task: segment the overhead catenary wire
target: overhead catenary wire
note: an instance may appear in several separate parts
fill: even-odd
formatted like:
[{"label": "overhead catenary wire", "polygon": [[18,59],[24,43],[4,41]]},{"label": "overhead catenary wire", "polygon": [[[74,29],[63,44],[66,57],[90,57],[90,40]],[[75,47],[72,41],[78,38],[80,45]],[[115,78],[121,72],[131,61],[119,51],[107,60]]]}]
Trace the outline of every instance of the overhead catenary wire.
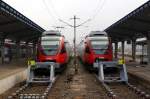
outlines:
[{"label": "overhead catenary wire", "polygon": [[49,0],[49,1],[54,12],[57,18],[58,19],[62,19],[55,9],[55,7],[52,0]]},{"label": "overhead catenary wire", "polygon": [[[101,0],[100,0],[99,0],[98,4],[94,12],[96,13],[94,14],[93,15],[93,16],[85,21],[76,27],[79,27],[95,19],[96,17],[102,9],[104,6],[107,0],[103,0],[104,1]],[[102,1],[102,4],[99,8],[99,6],[101,3],[101,1]]]},{"label": "overhead catenary wire", "polygon": [[[50,0],[50,3],[47,3],[46,0],[42,0],[45,6],[47,11],[47,10],[49,14],[53,19],[55,19],[53,20],[54,23],[56,23],[57,21],[63,20],[60,17],[57,13],[54,7],[52,1]],[[55,15],[54,16],[48,5],[47,4],[51,4],[51,6],[50,7],[53,7],[51,8],[54,12]],[[61,27],[65,27],[69,25],[63,25],[63,26],[61,26]],[[57,19],[60,19],[60,20]],[[54,25],[52,26],[53,27]],[[57,16],[55,17],[55,16]],[[54,20],[56,20],[54,21]],[[57,18],[56,17],[57,17]],[[60,26],[59,27],[60,27]]]},{"label": "overhead catenary wire", "polygon": [[[42,0],[42,1],[45,6],[45,8],[49,15],[49,16],[52,18],[54,25],[57,20],[57,18],[55,18],[55,17],[52,13],[47,4],[46,0]],[[54,20],[55,20],[55,21],[54,22]]]},{"label": "overhead catenary wire", "polygon": [[87,19],[87,20],[80,24],[75,27],[79,27],[85,24],[90,21],[91,21],[91,19]]},{"label": "overhead catenary wire", "polygon": [[[52,16],[58,21],[59,19],[64,20],[60,16],[55,9],[54,5],[53,3],[52,0],[49,0],[48,4],[50,4],[50,6],[54,13],[55,15],[54,15],[51,12]],[[47,6],[47,4],[44,5],[47,6],[47,9],[50,11],[50,8]],[[46,3],[46,0],[44,0],[45,2]],[[56,17],[53,16],[56,16]],[[57,17],[57,18],[56,17]]]},{"label": "overhead catenary wire", "polygon": [[[103,8],[106,2],[106,0],[99,0],[97,7],[96,6],[95,11],[92,12],[95,12],[92,16],[83,22],[76,26],[76,27],[80,27],[85,25],[86,23],[89,27],[90,22],[94,20],[98,15],[99,13]],[[58,21],[59,20],[61,22],[66,24],[67,26],[72,27],[74,26],[70,24],[69,23],[64,21],[60,16],[55,9],[54,4],[53,6],[52,0],[49,1],[51,5],[51,7],[50,5],[51,9],[55,12],[52,14],[50,10],[50,9],[46,3],[46,0],[44,0],[44,3],[49,13],[53,18],[54,19]],[[53,15],[54,14],[56,15]],[[57,17],[54,17],[55,16]]]},{"label": "overhead catenary wire", "polygon": [[[85,21],[78,26],[80,26],[91,21],[95,19],[95,18],[99,13],[101,11],[107,0],[99,0],[97,7],[96,6],[95,11],[92,12],[95,12],[92,16]],[[65,23],[65,22],[60,16],[55,9],[54,5],[52,1],[53,0],[49,0],[50,3],[48,3],[52,6],[50,6],[53,10],[56,17],[58,17],[55,19],[60,21],[61,19],[61,22]],[[48,6],[47,5],[47,4],[44,5],[46,6],[48,10],[50,10]],[[47,0],[44,0],[44,3],[46,3],[46,1]],[[52,16],[55,18],[53,15]],[[101,4],[101,5],[100,6],[100,4]]]},{"label": "overhead catenary wire", "polygon": [[91,19],[93,19],[98,15],[100,11],[102,11],[103,8],[107,0],[99,0],[98,4],[95,10],[96,11],[92,11],[96,13],[92,15],[94,16],[91,17]]},{"label": "overhead catenary wire", "polygon": [[[96,11],[92,11],[95,12],[89,19],[91,20],[89,22],[92,22],[98,15],[98,13],[99,15],[101,11],[102,13],[102,10],[107,1],[108,0],[102,0],[104,1],[100,0],[99,0],[98,4],[95,10]],[[87,23],[89,24],[91,23]],[[101,5],[100,6],[100,4],[101,4]]]},{"label": "overhead catenary wire", "polygon": [[75,27],[74,26],[62,20],[63,19],[57,19],[61,22],[64,23],[69,26],[71,27]]}]

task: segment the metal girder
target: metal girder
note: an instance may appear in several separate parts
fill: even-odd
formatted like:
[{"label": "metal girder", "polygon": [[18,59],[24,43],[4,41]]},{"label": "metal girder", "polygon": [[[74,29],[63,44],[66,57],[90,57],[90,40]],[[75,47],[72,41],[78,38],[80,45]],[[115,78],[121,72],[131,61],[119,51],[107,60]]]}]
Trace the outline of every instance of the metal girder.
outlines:
[{"label": "metal girder", "polygon": [[10,33],[14,34],[24,32],[31,30],[30,29],[26,27],[21,29],[20,29],[16,31],[13,31]]},{"label": "metal girder", "polygon": [[0,20],[1,32],[3,33],[0,33],[0,37],[3,38],[8,38],[12,40],[16,40],[17,37],[17,40],[22,40],[20,41],[27,40],[32,40],[33,38],[36,39],[41,35],[44,30],[44,29],[40,27],[40,26],[36,24],[32,21],[23,15],[7,4],[1,0],[0,1],[0,14],[1,18],[0,16],[1,22]]},{"label": "metal girder", "polygon": [[149,24],[150,26],[150,20],[146,20],[137,18],[130,18],[130,20],[142,23]]},{"label": "metal girder", "polygon": [[33,38],[27,41],[32,43],[36,42],[38,43],[38,38]]},{"label": "metal girder", "polygon": [[117,28],[123,30],[124,31],[128,31],[134,33],[145,33],[146,31],[139,30],[134,28],[129,27],[125,27],[121,26],[122,27]]},{"label": "metal girder", "polygon": [[108,32],[109,34],[107,35],[110,35],[112,39],[116,39],[117,38],[123,40],[127,40],[129,38],[133,37],[133,35],[125,35],[123,32],[122,34],[114,31]]},{"label": "metal girder", "polygon": [[0,26],[2,26],[3,25],[4,26],[5,25],[17,23],[20,21],[13,20],[13,21],[1,22],[0,21]]},{"label": "metal girder", "polygon": [[27,27],[25,28],[24,28],[14,31],[7,33],[9,32],[5,33],[7,36],[12,35],[14,36],[15,35],[22,32],[26,32],[29,31]]},{"label": "metal girder", "polygon": [[117,27],[119,28],[115,28],[110,31],[107,31],[110,36],[114,37],[114,36],[119,38],[126,39],[132,39],[134,36],[134,38],[143,37],[146,35],[142,34],[147,32],[143,31],[139,31],[133,28],[123,27]]},{"label": "metal girder", "polygon": [[29,38],[33,36],[36,36],[36,32],[33,33],[29,32],[27,33],[22,33],[19,35],[14,36],[17,38],[24,39]]},{"label": "metal girder", "polygon": [[[118,21],[107,28],[104,30],[108,32],[109,30],[110,32],[116,30],[114,33],[118,32],[116,31],[121,32],[126,32],[127,30],[131,32],[132,34],[134,31],[135,35],[137,33],[139,34],[135,36],[138,37],[139,37],[147,35],[149,35],[145,33],[149,31],[150,24],[150,20],[148,14],[149,16],[150,6],[150,1],[146,2],[146,3],[139,7],[135,10],[130,13],[126,16],[122,18]],[[122,31],[119,31],[119,29],[121,26]],[[121,34],[121,33],[117,33],[123,36],[126,36]],[[126,35],[130,35],[130,33],[126,33]],[[113,33],[112,35],[114,35]],[[135,28],[132,28],[133,27]]]},{"label": "metal girder", "polygon": [[29,38],[23,39],[28,42],[33,41],[39,38],[41,36],[39,35],[33,35],[35,36],[30,36]]},{"label": "metal girder", "polygon": [[0,1],[0,11],[4,13],[2,14],[6,14],[13,18],[14,18],[19,22],[23,23],[27,26],[30,27],[39,32],[43,32],[45,30],[39,26],[23,15],[7,4],[1,0]]},{"label": "metal girder", "polygon": [[121,36],[116,35],[113,37],[111,37],[112,41],[117,41],[115,40],[120,41],[126,39],[121,37]]},{"label": "metal girder", "polygon": [[[144,30],[138,30],[141,29],[137,27],[137,29],[133,28],[130,26],[125,25],[125,21],[124,23],[116,25],[114,25],[106,29],[105,30],[105,31],[116,30],[120,31],[121,30],[125,32],[126,31],[128,31],[132,33],[145,33],[148,31]],[[150,22],[146,22],[145,20],[141,20],[140,18],[140,20],[130,19],[130,21],[134,21],[132,22],[126,21],[126,24],[130,24],[131,25],[130,23],[134,24],[133,23],[133,22],[139,22],[144,24],[150,26]],[[142,25],[141,23],[140,25]],[[128,32],[127,34],[129,34]]]},{"label": "metal girder", "polygon": [[114,36],[112,35],[117,35],[123,37],[130,37],[134,35],[134,33],[127,34],[130,32],[120,31],[114,30],[106,33],[109,33],[109,35]]}]

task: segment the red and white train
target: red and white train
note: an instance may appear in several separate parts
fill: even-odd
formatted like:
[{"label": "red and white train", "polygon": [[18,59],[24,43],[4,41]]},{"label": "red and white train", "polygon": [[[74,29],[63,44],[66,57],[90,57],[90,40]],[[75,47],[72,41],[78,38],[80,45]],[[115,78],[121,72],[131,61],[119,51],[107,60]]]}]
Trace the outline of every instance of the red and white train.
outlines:
[{"label": "red and white train", "polygon": [[53,30],[49,31],[45,31],[42,36],[38,45],[37,58],[38,61],[41,62],[56,62],[58,65],[55,67],[56,71],[57,73],[57,71],[60,72],[65,68],[66,63],[68,63],[69,57],[69,51],[68,46],[69,48],[69,43],[65,41],[65,37],[62,35],[61,35],[59,31],[56,31]]},{"label": "red and white train", "polygon": [[93,65],[95,64],[93,63],[97,61],[97,59],[101,61],[112,61],[113,58],[112,49],[111,39],[108,36],[106,32],[98,31],[93,31],[87,36],[86,36],[84,40],[82,40],[78,46],[77,52],[78,50],[78,55],[81,59],[84,64],[87,64],[84,66],[88,66],[88,69],[92,70],[94,69]]}]

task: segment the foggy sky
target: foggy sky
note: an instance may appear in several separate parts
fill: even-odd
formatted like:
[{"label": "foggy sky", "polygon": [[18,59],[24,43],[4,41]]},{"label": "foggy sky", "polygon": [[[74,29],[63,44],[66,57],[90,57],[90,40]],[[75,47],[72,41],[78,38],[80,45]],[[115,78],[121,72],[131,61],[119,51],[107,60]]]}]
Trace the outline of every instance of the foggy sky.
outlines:
[{"label": "foggy sky", "polygon": [[39,25],[46,30],[49,30],[54,29],[54,26],[65,26],[65,29],[61,29],[63,35],[64,34],[67,40],[71,43],[72,43],[73,37],[73,28],[70,27],[59,21],[57,20],[59,19],[63,20],[68,23],[73,25],[73,20],[69,20],[75,15],[79,18],[81,19],[77,20],[77,25],[89,19],[91,19],[92,20],[88,22],[82,26],[78,28],[77,29],[77,42],[79,43],[81,39],[91,31],[94,30],[103,30],[129,13],[144,3],[149,0],[2,0],[4,1],[13,7],[27,17]]}]

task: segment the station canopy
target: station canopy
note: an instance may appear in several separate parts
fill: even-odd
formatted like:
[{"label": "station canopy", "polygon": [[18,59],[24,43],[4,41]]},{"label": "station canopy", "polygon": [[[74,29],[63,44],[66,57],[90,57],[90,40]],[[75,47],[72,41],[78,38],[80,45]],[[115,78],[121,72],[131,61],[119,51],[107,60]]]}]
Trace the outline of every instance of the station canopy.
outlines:
[{"label": "station canopy", "polygon": [[38,38],[44,30],[44,29],[39,26],[23,15],[10,6],[4,2],[0,0],[0,39],[6,38],[9,39],[14,40],[27,41],[29,42]]},{"label": "station canopy", "polygon": [[147,2],[130,13],[129,14],[118,21],[110,26],[111,27],[106,28],[104,31],[106,31],[111,38],[112,36],[112,41],[114,42],[119,41],[135,39],[139,38],[146,37],[150,34],[148,34],[150,31],[150,1]]},{"label": "station canopy", "polygon": [[144,40],[140,41],[136,41],[136,44],[139,45],[147,45],[147,40]]}]

